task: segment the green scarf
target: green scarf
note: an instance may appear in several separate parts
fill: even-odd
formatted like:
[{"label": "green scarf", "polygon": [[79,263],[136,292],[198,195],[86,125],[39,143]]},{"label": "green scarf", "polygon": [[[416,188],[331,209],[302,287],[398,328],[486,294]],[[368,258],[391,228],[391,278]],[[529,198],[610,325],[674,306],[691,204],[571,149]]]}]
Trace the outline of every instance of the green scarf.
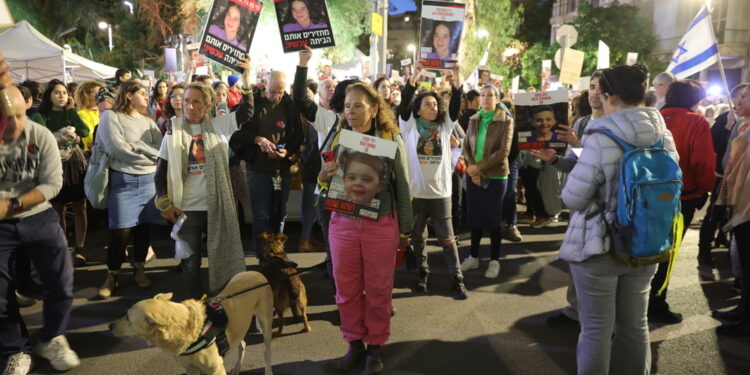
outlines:
[{"label": "green scarf", "polygon": [[476,141],[475,156],[475,161],[478,162],[482,160],[484,155],[485,142],[486,138],[487,130],[489,125],[492,121],[494,117],[495,111],[485,112],[482,108],[478,113],[480,117],[478,125]]},{"label": "green scarf", "polygon": [[429,139],[434,137],[437,132],[437,124],[433,122],[429,122],[425,121],[418,117],[416,120],[417,129],[421,137],[425,139]]}]

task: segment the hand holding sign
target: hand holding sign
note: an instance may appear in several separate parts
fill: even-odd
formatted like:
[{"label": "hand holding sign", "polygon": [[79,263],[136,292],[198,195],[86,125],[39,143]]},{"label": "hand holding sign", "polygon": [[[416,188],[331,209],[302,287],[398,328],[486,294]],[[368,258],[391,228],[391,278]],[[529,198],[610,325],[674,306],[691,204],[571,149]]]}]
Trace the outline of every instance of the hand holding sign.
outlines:
[{"label": "hand holding sign", "polygon": [[312,50],[309,46],[305,46],[305,49],[299,51],[299,66],[302,67],[307,67],[310,60],[311,60],[312,56]]},{"label": "hand holding sign", "polygon": [[559,136],[559,140],[563,141],[567,143],[573,147],[580,147],[580,142],[577,136],[572,127],[565,125],[559,124],[560,130],[555,131]]},{"label": "hand holding sign", "polygon": [[416,84],[419,80],[421,75],[424,68],[421,61],[418,61],[415,66],[414,71],[414,73],[411,78],[410,81],[412,85],[416,85]]}]

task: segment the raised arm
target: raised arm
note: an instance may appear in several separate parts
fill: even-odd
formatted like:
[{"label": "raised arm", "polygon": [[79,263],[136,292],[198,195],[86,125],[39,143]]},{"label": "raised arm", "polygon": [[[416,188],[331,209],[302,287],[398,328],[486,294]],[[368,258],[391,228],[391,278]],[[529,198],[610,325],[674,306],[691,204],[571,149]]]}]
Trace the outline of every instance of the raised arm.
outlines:
[{"label": "raised arm", "polygon": [[317,106],[312,100],[307,97],[306,88],[306,81],[308,73],[308,63],[312,56],[312,51],[309,46],[304,48],[306,49],[299,52],[299,64],[298,64],[292,89],[292,95],[294,103],[301,115],[309,121],[314,122],[316,118],[317,110],[318,110]]}]

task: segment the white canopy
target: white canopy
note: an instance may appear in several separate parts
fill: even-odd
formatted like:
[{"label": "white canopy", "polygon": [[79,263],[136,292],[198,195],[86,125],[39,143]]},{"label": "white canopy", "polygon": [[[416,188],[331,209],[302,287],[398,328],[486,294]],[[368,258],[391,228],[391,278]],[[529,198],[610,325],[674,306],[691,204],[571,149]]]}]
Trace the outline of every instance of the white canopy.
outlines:
[{"label": "white canopy", "polygon": [[[66,50],[56,44],[39,32],[25,20],[20,22],[0,35],[0,50],[10,65],[10,71],[14,79],[18,82],[25,79],[44,82],[53,79],[59,79],[65,82],[85,80],[101,80],[115,77],[116,68],[89,60]],[[62,74],[66,71],[68,72],[67,77]]]}]

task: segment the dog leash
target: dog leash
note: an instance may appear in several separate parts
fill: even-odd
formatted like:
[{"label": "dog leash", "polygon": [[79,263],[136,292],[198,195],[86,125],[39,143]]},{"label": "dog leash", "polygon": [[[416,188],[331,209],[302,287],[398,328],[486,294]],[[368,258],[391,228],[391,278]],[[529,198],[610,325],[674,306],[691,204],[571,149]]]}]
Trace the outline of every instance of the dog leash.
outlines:
[{"label": "dog leash", "polygon": [[[270,282],[266,282],[225,296],[210,298],[212,299],[203,300],[209,303],[218,303],[224,300],[230,299],[234,297],[260,288],[270,284]],[[329,260],[324,260],[324,261],[313,266],[309,267],[301,268],[297,268],[297,272],[285,275],[288,277],[294,276],[314,270],[320,268],[325,267]]]}]

